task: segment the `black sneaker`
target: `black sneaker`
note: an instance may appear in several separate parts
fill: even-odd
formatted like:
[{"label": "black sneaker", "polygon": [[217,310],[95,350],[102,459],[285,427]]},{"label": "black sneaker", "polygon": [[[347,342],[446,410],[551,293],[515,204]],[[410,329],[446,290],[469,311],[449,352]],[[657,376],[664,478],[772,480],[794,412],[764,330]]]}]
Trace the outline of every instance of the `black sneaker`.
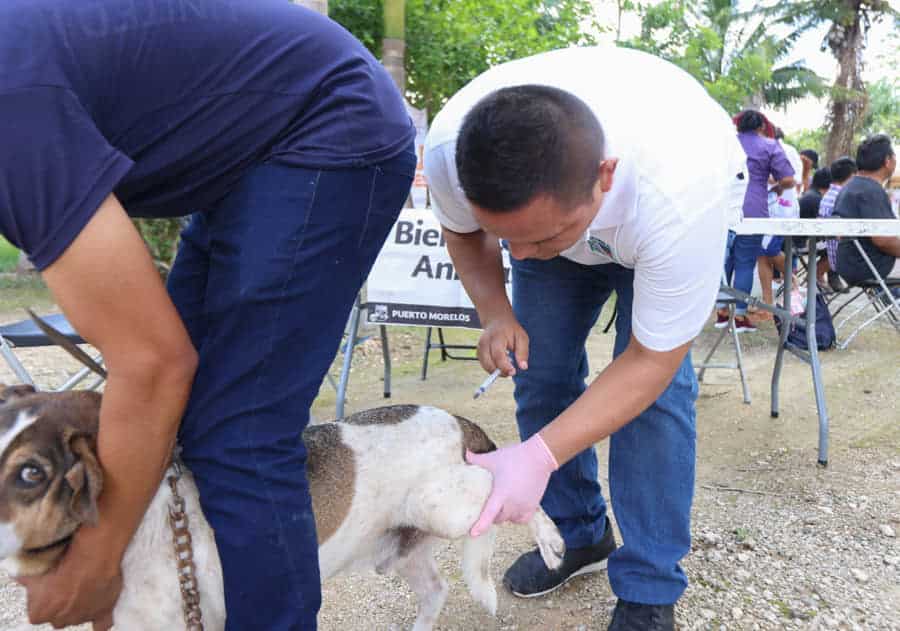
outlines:
[{"label": "black sneaker", "polygon": [[520,556],[504,574],[503,583],[514,595],[525,598],[537,597],[552,592],[576,576],[599,571],[605,569],[607,557],[617,548],[611,524],[607,518],[605,534],[598,544],[589,547],[566,550],[562,564],[558,570],[548,570],[537,548]]},{"label": "black sneaker", "polygon": [[827,276],[827,283],[834,292],[844,294],[849,293],[850,289],[846,282],[836,273],[830,272]]},{"label": "black sneaker", "polygon": [[619,599],[616,605],[608,631],[674,631],[674,605],[648,605],[629,602]]}]

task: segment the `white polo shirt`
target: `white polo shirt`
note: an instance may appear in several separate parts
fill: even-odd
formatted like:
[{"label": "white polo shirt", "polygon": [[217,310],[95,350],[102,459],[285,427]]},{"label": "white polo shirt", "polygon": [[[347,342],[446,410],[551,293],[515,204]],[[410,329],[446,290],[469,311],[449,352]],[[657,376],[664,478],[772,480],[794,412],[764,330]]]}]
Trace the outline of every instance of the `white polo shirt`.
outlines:
[{"label": "white polo shirt", "polygon": [[583,100],[596,114],[606,137],[606,156],[619,158],[612,185],[583,239],[560,255],[586,265],[614,262],[635,270],[632,326],[634,335],[645,347],[664,352],[692,340],[700,331],[711,310],[722,275],[728,220],[740,211],[747,179],[737,179],[746,169],[746,160],[731,119],[692,77],[672,64],[642,52],[606,46],[555,50],[497,66],[479,76],[452,97],[433,122],[425,144],[425,172],[432,195],[434,212],[442,225],[462,234],[481,229],[459,183],[455,160],[456,139],[465,115],[481,98],[502,87],[527,84],[548,85],[568,91]]}]

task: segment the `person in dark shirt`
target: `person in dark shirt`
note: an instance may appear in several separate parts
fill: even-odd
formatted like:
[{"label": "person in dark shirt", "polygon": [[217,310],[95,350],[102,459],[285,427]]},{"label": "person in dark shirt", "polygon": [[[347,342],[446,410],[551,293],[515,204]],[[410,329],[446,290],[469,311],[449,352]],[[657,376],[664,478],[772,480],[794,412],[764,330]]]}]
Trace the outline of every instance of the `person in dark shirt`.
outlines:
[{"label": "person in dark shirt", "polygon": [[[828,190],[823,196],[819,208],[819,216],[825,218],[832,217],[836,200],[842,188],[857,171],[856,161],[848,156],[843,156],[833,161],[829,168],[832,176],[832,181]],[[846,283],[837,272],[837,262],[838,238],[827,239],[825,244],[828,257],[828,283],[832,290],[841,293],[846,293],[850,290]]]},{"label": "person in dark shirt", "polygon": [[819,207],[824,194],[829,189],[831,182],[831,174],[827,166],[816,171],[813,177],[811,187],[801,198],[799,202],[800,210],[800,218],[809,219],[814,219],[818,217]]},{"label": "person in dark shirt", "polygon": [[[799,201],[800,217],[806,219],[818,219],[819,208],[824,195],[828,190],[831,184],[831,174],[828,167],[823,167],[814,173],[811,186]],[[817,263],[816,270],[817,280],[821,283],[825,283],[828,266],[827,254],[824,243],[820,243],[817,255]]]},{"label": "person in dark shirt", "polygon": [[[897,162],[890,138],[882,133],[864,140],[858,148],[856,156],[857,173],[841,190],[835,202],[834,216],[847,219],[896,219],[891,208],[890,200],[882,185],[895,170]],[[900,237],[860,237],[859,242],[879,274],[884,278],[890,274],[900,254]],[[850,285],[874,279],[874,274],[852,241],[843,238],[839,243],[837,257],[837,271]]]},{"label": "person in dark shirt", "polygon": [[[409,192],[415,165],[414,130],[400,95],[385,69],[348,32],[327,18],[283,0],[171,0],[64,2],[53,0],[5,0],[0,13],[0,233],[28,254],[76,330],[102,352],[109,374],[100,415],[98,450],[105,472],[97,526],[79,530],[55,572],[26,580],[30,621],[61,626],[93,621],[96,629],[106,629],[121,587],[120,559],[165,471],[176,437],[199,488],[202,508],[214,530],[223,568],[228,630],[314,631],[320,597],[315,524],[305,475],[306,453],[301,437],[313,400],[338,347],[349,310]],[[168,281],[168,293],[128,216],[170,217],[192,214]]]}]

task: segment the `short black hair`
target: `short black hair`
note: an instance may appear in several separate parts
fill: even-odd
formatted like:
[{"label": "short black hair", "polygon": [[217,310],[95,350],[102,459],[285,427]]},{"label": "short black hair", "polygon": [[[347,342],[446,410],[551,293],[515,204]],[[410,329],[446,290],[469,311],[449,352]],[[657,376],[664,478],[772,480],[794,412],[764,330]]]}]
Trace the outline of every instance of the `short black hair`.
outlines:
[{"label": "short black hair", "polygon": [[827,189],[830,187],[832,180],[832,174],[829,167],[824,167],[815,171],[812,180],[812,187],[816,189]]},{"label": "short black hair", "polygon": [[486,210],[498,212],[516,210],[540,194],[546,194],[565,205],[579,204],[591,198],[605,150],[605,138],[599,122],[587,104],[570,93],[553,87],[538,85],[521,85],[498,90],[483,98],[465,117],[457,139],[456,162],[460,183],[467,198],[473,203]]},{"label": "short black hair", "polygon": [[819,155],[815,150],[811,149],[806,149],[799,152],[801,156],[806,156],[810,160],[812,164],[812,168],[817,169],[819,162]]},{"label": "short black hair", "polygon": [[758,130],[760,128],[765,126],[765,118],[759,111],[747,109],[741,112],[737,118],[737,128],[739,132],[749,132]]},{"label": "short black hair", "polygon": [[885,134],[876,134],[865,139],[859,146],[856,153],[856,163],[859,170],[870,172],[876,171],[882,168],[886,162],[894,153],[891,143],[890,137]]},{"label": "short black hair", "polygon": [[783,131],[780,127],[776,127],[775,129],[774,136],[776,140],[782,140],[786,137]]},{"label": "short black hair", "polygon": [[833,182],[838,183],[846,180],[858,171],[856,162],[850,156],[843,156],[833,161],[830,167]]}]

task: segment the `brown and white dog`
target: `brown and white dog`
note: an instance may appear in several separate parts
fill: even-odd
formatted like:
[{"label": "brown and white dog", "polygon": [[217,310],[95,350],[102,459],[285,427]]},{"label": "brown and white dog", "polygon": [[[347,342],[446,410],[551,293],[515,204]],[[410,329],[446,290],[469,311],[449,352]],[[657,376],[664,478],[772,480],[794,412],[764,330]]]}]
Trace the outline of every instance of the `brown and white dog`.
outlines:
[{"label": "brown and white dog", "polygon": [[[490,472],[464,463],[465,449],[481,454],[496,447],[476,424],[434,407],[399,405],[363,411],[340,421],[311,426],[303,433],[309,454],[307,470],[318,531],[320,571],[323,580],[345,570],[375,569],[379,573],[394,571],[404,577],[419,599],[414,631],[431,630],[446,599],[447,587],[436,566],[431,547],[436,538],[463,539],[462,570],[470,592],[491,614],[496,612],[497,594],[489,571],[495,536],[494,528],[477,539],[467,536],[491,490]],[[0,558],[2,567],[14,576],[45,573],[60,558],[77,527],[96,519],[96,500],[102,488],[102,473],[96,457],[96,437],[101,396],[93,392],[36,393],[28,386],[0,387]],[[163,481],[123,559],[124,588],[113,613],[117,630],[171,631],[185,628],[168,512],[172,492]],[[225,613],[221,568],[212,531],[201,512],[194,480],[186,470],[179,484],[190,522],[205,631],[224,629]],[[558,568],[565,546],[554,524],[540,509],[529,524],[547,565]]]}]

